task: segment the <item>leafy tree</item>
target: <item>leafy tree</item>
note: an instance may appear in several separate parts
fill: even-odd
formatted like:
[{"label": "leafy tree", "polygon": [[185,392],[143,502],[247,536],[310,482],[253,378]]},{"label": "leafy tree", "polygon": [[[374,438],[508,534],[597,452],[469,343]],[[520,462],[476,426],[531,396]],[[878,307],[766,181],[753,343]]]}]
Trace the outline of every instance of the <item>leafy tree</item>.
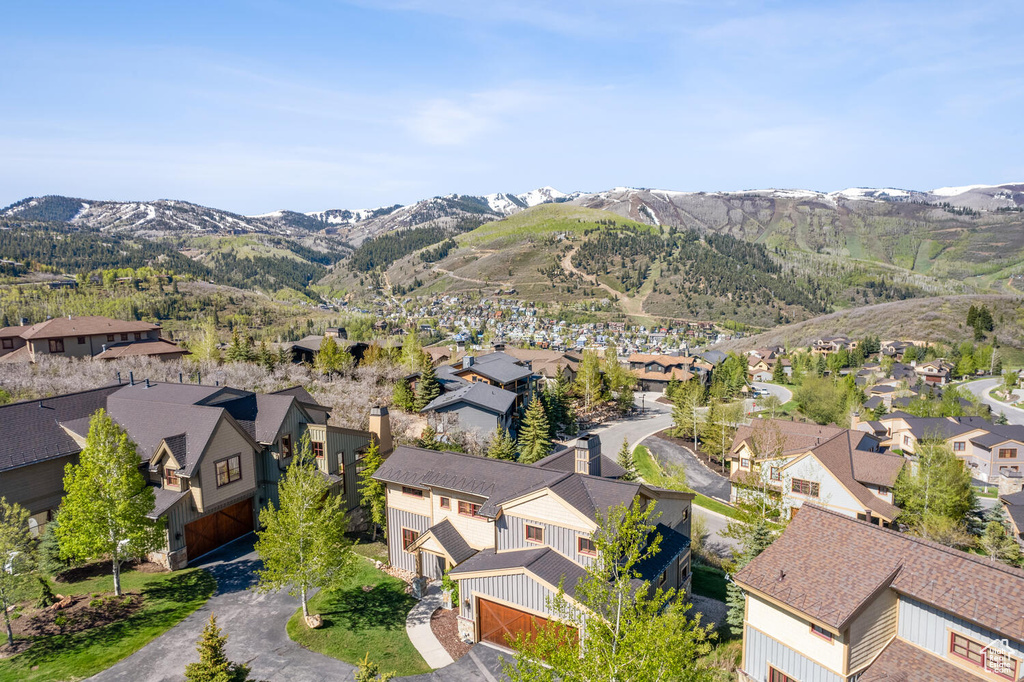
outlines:
[{"label": "leafy tree", "polygon": [[633,390],[636,383],[634,375],[618,361],[615,346],[610,344],[606,349],[604,357],[605,377],[609,388],[615,396],[618,409],[622,412],[627,412],[633,408],[634,400]]},{"label": "leafy tree", "polygon": [[415,404],[415,395],[411,389],[409,383],[404,377],[397,381],[393,390],[393,403],[405,411],[413,411]]},{"label": "leafy tree", "polygon": [[353,360],[350,354],[339,346],[334,337],[326,336],[322,340],[318,351],[314,360],[314,367],[320,372],[324,374],[332,374],[341,372],[351,367]]},{"label": "leafy tree", "polygon": [[905,349],[903,356],[902,362],[909,364],[909,363],[916,362],[919,358],[920,352],[916,346],[910,346]]},{"label": "leafy tree", "polygon": [[215,616],[211,614],[210,620],[204,628],[200,639],[197,644],[197,648],[200,658],[199,662],[187,664],[185,668],[185,682],[249,682],[250,668],[244,664],[231,662],[227,658],[224,650],[227,642],[227,637],[217,625]]},{"label": "leafy tree", "polygon": [[487,457],[509,461],[515,461],[518,456],[518,446],[516,441],[507,430],[499,426],[495,431],[490,441],[486,454]]},{"label": "leafy tree", "polygon": [[441,386],[436,377],[435,370],[431,364],[427,364],[427,366],[422,370],[416,386],[414,408],[416,411],[420,411],[436,398],[441,395],[442,390]]},{"label": "leafy tree", "polygon": [[165,544],[164,520],[155,521],[146,517],[155,508],[155,494],[139,470],[140,459],[136,446],[104,410],[100,409],[92,417],[85,445],[80,455],[78,464],[68,464],[65,469],[64,482],[65,495],[59,513],[60,522],[56,530],[62,557],[86,560],[107,558],[112,562],[115,595],[121,596],[120,572],[122,563],[127,559],[141,557]]},{"label": "leafy tree", "polygon": [[354,560],[350,540],[346,538],[347,518],[343,495],[330,495],[330,484],[318,469],[310,447],[309,436],[306,432],[300,442],[298,450],[279,483],[280,508],[269,506],[260,511],[260,526],[264,529],[257,532],[256,550],[263,562],[263,568],[257,571],[259,590],[264,591],[288,589],[289,593],[301,597],[303,616],[308,616],[308,592],[315,588],[325,590],[336,586],[350,575]]},{"label": "leafy tree", "polygon": [[561,367],[559,367],[554,381],[549,381],[541,395],[546,413],[549,419],[550,435],[554,439],[559,432],[566,433],[572,436],[576,431],[576,420],[569,391],[569,384]]},{"label": "leafy tree", "polygon": [[363,660],[359,662],[357,669],[354,674],[355,682],[387,682],[395,677],[396,672],[382,672],[378,663],[369,660],[368,651]]},{"label": "leafy tree", "polygon": [[970,473],[957,457],[950,446],[941,440],[926,439],[919,442],[916,449],[917,462],[904,467],[897,480],[893,490],[895,502],[901,509],[900,520],[910,526],[912,532],[936,541],[957,536],[952,531],[965,526],[966,518],[976,505],[976,497],[971,481]]},{"label": "leafy tree", "polygon": [[600,365],[600,360],[596,354],[586,350],[579,365],[575,383],[576,390],[584,402],[584,409],[589,410],[604,399],[604,393],[603,378]]},{"label": "leafy tree", "polygon": [[700,419],[700,408],[704,405],[706,398],[706,390],[702,383],[695,378],[681,384],[676,393],[673,408],[673,419],[675,426],[675,432],[677,436],[691,432],[695,444],[698,438],[698,426]]},{"label": "leafy tree", "polygon": [[717,400],[712,400],[705,415],[700,431],[700,436],[704,451],[710,455],[719,456],[722,467],[725,467],[726,458],[731,448],[736,428],[736,424],[740,417],[739,411],[743,408],[740,404],[727,404]]},{"label": "leafy tree", "polygon": [[9,646],[13,646],[14,642],[10,619],[10,608],[16,601],[16,593],[26,576],[33,569],[35,547],[28,525],[29,511],[16,503],[8,503],[6,498],[0,497],[0,559],[4,564],[0,569],[0,604],[2,608]]},{"label": "leafy tree", "polygon": [[627,438],[624,438],[622,445],[617,456],[617,462],[622,469],[626,472],[621,478],[621,480],[629,481],[633,481],[638,478],[638,474],[632,451]]},{"label": "leafy tree", "polygon": [[828,378],[820,377],[807,377],[794,393],[794,398],[803,414],[819,424],[845,424],[848,419],[848,397],[845,391],[834,381]]},{"label": "leafy tree", "polygon": [[1021,556],[1020,547],[1007,531],[1006,526],[999,520],[991,520],[986,524],[984,532],[978,539],[978,547],[989,557],[992,562],[1000,562],[1015,566],[1019,564]]},{"label": "leafy tree", "polygon": [[[575,587],[574,599],[570,601],[561,585],[547,607],[556,616],[538,629],[534,637],[520,636],[512,645],[517,651],[516,659],[505,663],[504,672],[514,682],[618,682],[622,681],[657,682],[672,680],[703,682],[714,679],[714,672],[703,659],[711,650],[711,627],[701,627],[699,617],[687,618],[685,612],[689,607],[684,597],[673,590],[651,589],[646,580],[638,586],[640,564],[660,552],[660,536],[653,532],[657,516],[653,514],[653,504],[645,508],[635,505],[629,508],[617,506],[600,515],[593,539],[597,555]],[[586,638],[569,631],[567,625],[586,631]]]},{"label": "leafy tree", "polygon": [[191,349],[195,359],[215,362],[219,362],[221,358],[221,353],[219,347],[219,340],[216,328],[212,320],[207,320],[202,326],[198,339]]},{"label": "leafy tree", "polygon": [[423,350],[417,331],[416,332],[415,326],[411,332],[407,334],[403,343],[401,364],[410,371],[425,370],[429,364],[432,368],[432,362],[429,361]]},{"label": "leafy tree", "polygon": [[529,464],[541,460],[551,452],[552,442],[550,436],[548,420],[541,401],[534,398],[529,404],[520,429],[518,441],[520,462]]},{"label": "leafy tree", "polygon": [[379,445],[376,441],[372,441],[367,450],[361,462],[363,468],[359,474],[360,504],[367,512],[373,526],[373,538],[375,542],[378,529],[383,529],[385,538],[387,523],[386,484],[380,481],[372,478],[384,461],[381,455]]}]

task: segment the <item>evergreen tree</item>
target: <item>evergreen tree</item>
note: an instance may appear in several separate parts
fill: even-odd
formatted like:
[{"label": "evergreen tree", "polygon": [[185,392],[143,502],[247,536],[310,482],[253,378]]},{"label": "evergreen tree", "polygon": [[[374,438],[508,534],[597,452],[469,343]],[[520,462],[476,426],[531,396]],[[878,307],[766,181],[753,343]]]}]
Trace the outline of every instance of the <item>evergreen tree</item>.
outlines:
[{"label": "evergreen tree", "polygon": [[354,678],[355,682],[388,682],[395,677],[396,672],[382,672],[378,663],[369,660],[368,651],[363,660],[359,662],[358,667],[354,674]]},{"label": "evergreen tree", "polygon": [[520,456],[518,461],[529,464],[536,462],[550,454],[552,445],[550,436],[548,420],[541,401],[536,399],[531,401],[528,407],[520,430],[518,442]]},{"label": "evergreen tree", "polygon": [[777,384],[784,384],[786,380],[783,364],[781,358],[777,358],[772,369],[772,381]]},{"label": "evergreen tree", "polygon": [[258,363],[269,372],[273,372],[276,366],[276,356],[270,352],[265,341],[261,341],[259,347],[257,358]]},{"label": "evergreen tree", "polygon": [[155,489],[148,484],[139,469],[140,458],[136,446],[104,410],[100,409],[92,417],[85,445],[79,456],[79,464],[68,464],[65,469],[64,483],[65,495],[59,513],[60,522],[56,530],[63,557],[79,559],[107,559],[112,562],[115,595],[121,596],[120,572],[122,563],[128,559],[141,557],[163,545],[165,541],[163,519],[155,521],[147,517],[155,507]]},{"label": "evergreen tree", "polygon": [[330,495],[330,484],[320,471],[311,452],[308,432],[303,435],[296,454],[279,483],[279,508],[269,505],[261,510],[259,519],[261,530],[257,530],[256,550],[264,566],[257,571],[259,591],[270,591],[283,589],[300,598],[303,615],[308,616],[308,592],[316,588],[325,590],[339,585],[351,575],[355,559],[351,548],[352,542],[345,535],[348,523],[344,495]]},{"label": "evergreen tree", "polygon": [[54,517],[46,526],[39,543],[37,555],[38,570],[52,578],[71,567],[71,563],[61,557],[57,528],[59,523],[59,517]]},{"label": "evergreen tree", "polygon": [[[745,531],[740,541],[741,545],[735,561],[733,573],[738,572],[764,551],[774,540],[776,536],[764,518],[756,518]],[[743,634],[745,610],[745,595],[740,587],[734,581],[729,581],[727,585],[727,595],[726,602],[729,608],[726,619],[732,634],[738,636]]]},{"label": "evergreen tree", "polygon": [[374,439],[361,461],[362,469],[359,473],[360,504],[367,512],[373,526],[373,538],[375,542],[378,529],[383,529],[386,538],[387,509],[386,502],[386,484],[373,478],[373,476],[384,461],[381,455],[378,443]]},{"label": "evergreen tree", "polygon": [[436,398],[441,395],[442,391],[441,386],[436,377],[435,371],[432,365],[428,363],[421,373],[416,385],[414,408],[416,411],[420,411]]},{"label": "evergreen tree", "polygon": [[237,329],[232,331],[231,342],[227,350],[226,355],[227,360],[233,362],[242,362],[246,360],[247,356],[245,345]]},{"label": "evergreen tree", "polygon": [[507,430],[499,426],[495,431],[490,441],[486,454],[486,457],[510,461],[515,461],[518,456],[518,447],[516,441]]},{"label": "evergreen tree", "polygon": [[277,365],[281,366],[285,366],[289,364],[292,360],[292,352],[283,345],[279,346],[277,357]]},{"label": "evergreen tree", "polygon": [[409,382],[404,378],[397,381],[393,390],[393,403],[403,410],[407,411],[413,411],[416,399],[414,394],[409,385]]},{"label": "evergreen tree", "polygon": [[634,481],[639,477],[637,472],[632,450],[627,439],[625,437],[617,456],[617,463],[626,472],[620,478],[625,481]]},{"label": "evergreen tree", "polygon": [[197,644],[200,660],[196,663],[187,664],[185,668],[185,682],[249,682],[250,668],[244,664],[231,662],[227,658],[224,650],[227,642],[227,637],[217,625],[215,616],[211,614],[210,620],[203,630],[202,636]]}]

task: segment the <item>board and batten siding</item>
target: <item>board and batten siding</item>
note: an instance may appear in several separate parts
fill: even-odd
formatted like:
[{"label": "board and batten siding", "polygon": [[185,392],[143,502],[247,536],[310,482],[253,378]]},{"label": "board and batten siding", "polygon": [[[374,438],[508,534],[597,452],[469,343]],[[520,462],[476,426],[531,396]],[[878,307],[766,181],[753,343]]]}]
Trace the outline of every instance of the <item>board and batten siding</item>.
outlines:
[{"label": "board and batten siding", "polygon": [[849,635],[850,646],[849,653],[849,671],[856,672],[871,662],[874,658],[888,643],[896,633],[898,606],[898,599],[895,593],[890,590],[885,590],[858,616],[850,626]]},{"label": "board and batten siding", "polygon": [[[949,657],[950,631],[955,631],[987,646],[991,641],[1005,639],[1004,636],[982,628],[931,606],[901,595],[899,602],[898,635],[902,638],[945,658]],[[1013,650],[1018,658],[1024,659],[1024,646],[1019,642],[1008,640],[1009,648]]]},{"label": "board and batten siding", "polygon": [[[190,484],[197,496],[197,506],[203,509],[213,508],[227,500],[238,496],[245,492],[253,492],[257,487],[255,459],[257,455],[248,439],[226,419],[222,418],[216,428],[204,453],[200,466],[199,487],[193,479]],[[241,479],[218,488],[215,471],[215,463],[236,454],[240,455],[240,463]]]},{"label": "board and batten siding", "polygon": [[78,453],[69,456],[61,457],[8,470],[0,473],[0,494],[10,503],[17,503],[27,509],[32,516],[58,508],[63,498],[63,479],[65,466],[69,463],[78,464]]},{"label": "board and batten siding", "polygon": [[525,538],[525,528],[526,524],[543,527],[544,544],[551,547],[580,565],[590,565],[594,557],[578,553],[577,538],[581,536],[590,538],[590,533],[583,533],[574,529],[555,525],[548,523],[529,520],[505,514],[495,521],[495,526],[497,533],[497,551],[537,547],[539,543],[527,542]]},{"label": "board and batten siding", "polygon": [[800,682],[843,682],[843,677],[827,669],[748,624],[746,625],[744,642],[745,648],[744,671],[758,682],[767,682],[769,665]]},{"label": "board and batten siding", "polygon": [[541,614],[549,614],[547,603],[556,595],[551,590],[524,574],[508,574],[510,575],[491,576],[463,579],[459,581],[459,591],[461,602],[461,616],[475,621],[474,610],[476,606],[475,599],[467,599],[471,595],[485,599],[492,598],[511,604],[517,605]]},{"label": "board and batten siding", "polygon": [[395,508],[389,506],[387,514],[387,534],[390,563],[398,568],[412,572],[416,572],[416,558],[414,554],[405,551],[402,546],[402,528],[414,530],[421,534],[431,526],[430,517]]}]

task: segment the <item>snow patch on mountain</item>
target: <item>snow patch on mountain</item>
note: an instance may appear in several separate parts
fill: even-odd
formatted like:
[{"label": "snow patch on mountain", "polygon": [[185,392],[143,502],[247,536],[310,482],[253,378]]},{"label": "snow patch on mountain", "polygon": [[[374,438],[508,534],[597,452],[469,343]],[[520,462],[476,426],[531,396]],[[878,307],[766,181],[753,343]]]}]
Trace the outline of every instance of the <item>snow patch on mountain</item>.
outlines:
[{"label": "snow patch on mountain", "polygon": [[526,207],[532,207],[540,204],[569,199],[570,195],[564,193],[550,186],[546,186],[541,188],[517,195],[515,197],[524,203]]}]

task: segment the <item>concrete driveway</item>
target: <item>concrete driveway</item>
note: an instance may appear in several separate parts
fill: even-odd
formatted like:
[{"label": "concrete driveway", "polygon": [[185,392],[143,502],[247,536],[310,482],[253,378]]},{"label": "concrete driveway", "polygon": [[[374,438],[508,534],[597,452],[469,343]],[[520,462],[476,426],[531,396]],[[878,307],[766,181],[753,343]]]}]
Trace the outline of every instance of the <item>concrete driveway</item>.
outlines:
[{"label": "concrete driveway", "polygon": [[[255,570],[261,566],[253,547],[255,536],[248,535],[212,553],[200,564],[217,579],[218,590],[206,604],[179,624],[132,655],[89,679],[101,682],[181,682],[186,664],[197,660],[196,643],[211,614],[215,614],[219,625],[229,637],[226,652],[229,659],[251,665],[253,679],[275,682],[318,682],[354,680],[354,666],[305,649],[289,639],[285,629],[286,623],[299,607],[299,601],[284,592],[260,594],[248,589],[256,583]],[[503,679],[498,652],[485,645],[476,645],[471,653],[452,665],[432,673],[405,678],[419,682],[467,680],[474,682],[493,682]],[[386,670],[389,662],[379,661]]]},{"label": "concrete driveway", "polygon": [[641,442],[663,465],[681,466],[685,472],[688,486],[701,494],[728,502],[730,495],[731,485],[728,479],[713,472],[701,463],[689,449],[670,441],[652,435]]}]

